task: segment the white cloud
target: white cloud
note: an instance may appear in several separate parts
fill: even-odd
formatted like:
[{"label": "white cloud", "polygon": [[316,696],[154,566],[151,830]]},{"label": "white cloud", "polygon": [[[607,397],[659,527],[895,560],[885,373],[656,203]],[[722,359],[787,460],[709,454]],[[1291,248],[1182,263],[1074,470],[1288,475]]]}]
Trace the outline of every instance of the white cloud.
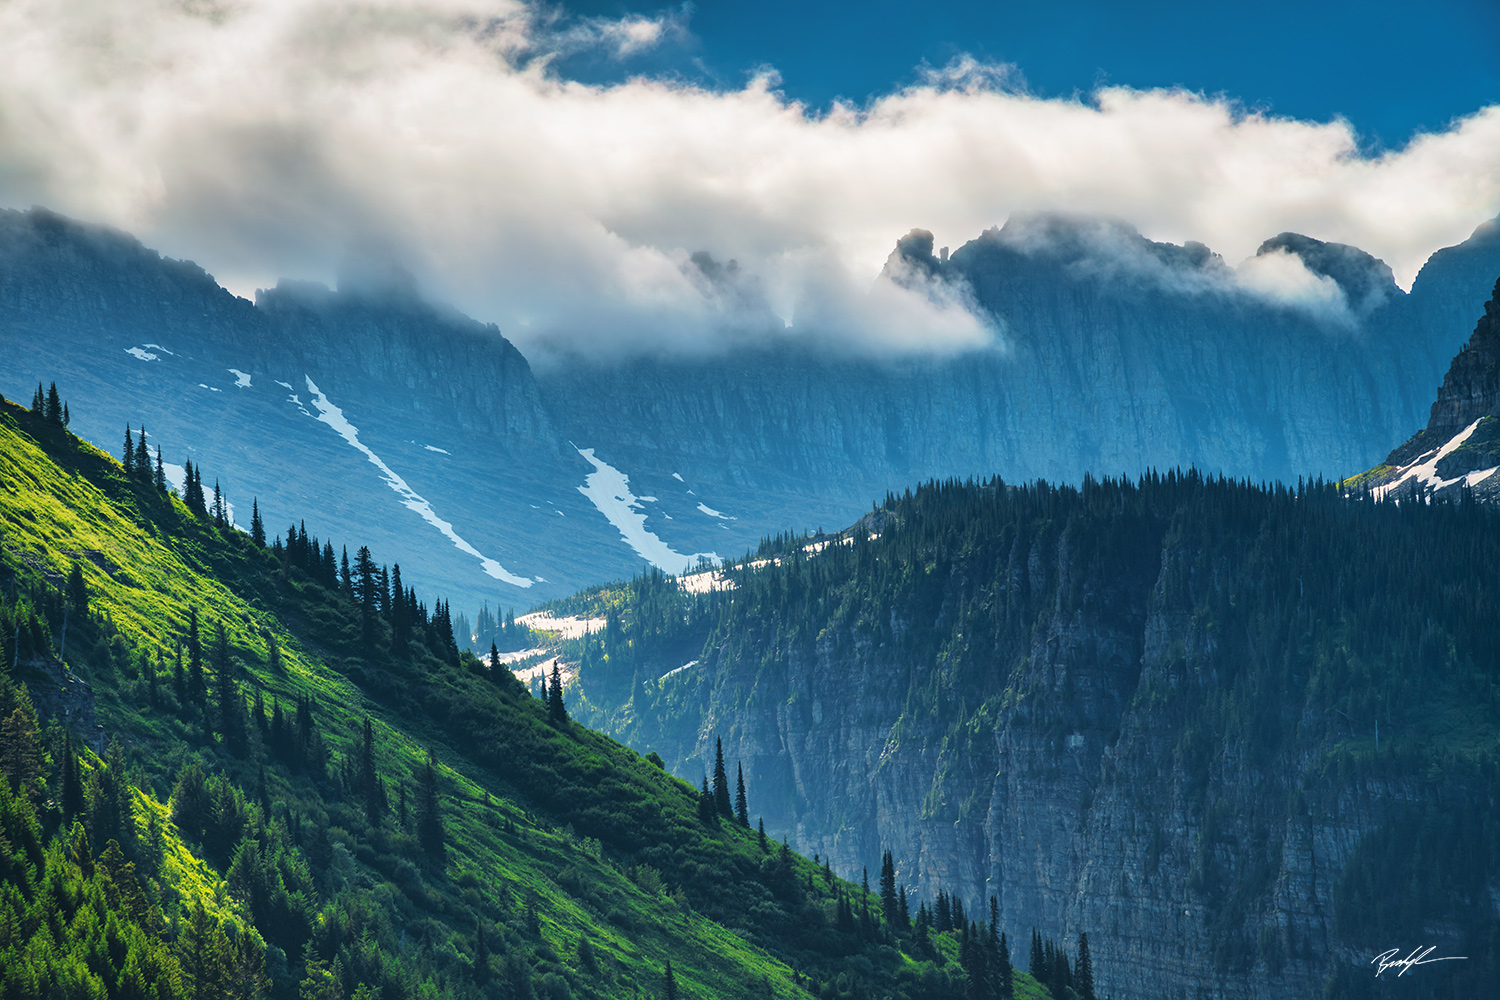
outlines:
[{"label": "white cloud", "polygon": [[[1433,248],[1457,242],[1500,207],[1500,106],[1488,107],[1380,157],[1362,156],[1351,126],[1249,115],[1231,103],[1188,93],[1107,88],[1080,100],[1030,97],[1013,69],[960,61],[867,106],[813,113],[778,94],[771,74],[724,93],[650,77],[604,87],[562,81],[549,68],[552,57],[588,46],[622,59],[684,32],[682,15],[562,24],[555,13],[512,0],[197,0],[14,0],[0,7],[0,204],[39,204],[124,227],[170,255],[195,259],[242,293],[285,276],[331,279],[348,255],[395,254],[432,293],[500,326],[526,349],[550,342],[593,352],[640,343],[701,348],[776,331],[893,346],[960,345],[991,337],[950,288],[865,295],[897,237],[919,225],[954,247],[1021,210],[1057,209],[1122,217],[1156,240],[1200,240],[1235,261],[1283,229],[1359,246],[1386,260],[1406,285]],[[689,259],[699,249],[740,266],[732,287],[703,280]],[[1252,266],[1249,287],[1289,288],[1274,262]]]}]

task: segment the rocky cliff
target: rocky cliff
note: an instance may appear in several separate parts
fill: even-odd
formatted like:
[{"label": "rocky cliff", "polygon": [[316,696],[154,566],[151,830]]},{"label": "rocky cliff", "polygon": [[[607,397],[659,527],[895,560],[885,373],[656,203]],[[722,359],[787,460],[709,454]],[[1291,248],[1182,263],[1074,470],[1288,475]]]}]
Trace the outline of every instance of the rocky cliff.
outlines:
[{"label": "rocky cliff", "polygon": [[[722,736],[727,759],[743,762],[753,805],[773,831],[853,874],[891,848],[902,880],[924,895],[954,885],[974,904],[994,894],[1012,941],[1039,925],[1086,932],[1113,958],[1097,978],[1115,998],[1365,996],[1370,958],[1390,947],[1428,946],[1473,960],[1462,981],[1427,978],[1425,995],[1460,996],[1496,972],[1489,935],[1500,933],[1500,840],[1492,830],[1500,711],[1490,559],[1500,558],[1493,512],[1442,505],[1413,512],[1339,497],[1329,486],[1288,493],[1171,476],[1132,486],[1090,483],[1083,491],[924,486],[837,538],[791,540],[763,551],[759,568],[734,569],[682,611],[683,635],[663,632],[663,597],[646,585],[601,599],[625,615],[622,639],[584,656],[576,711],[696,780]],[[1435,563],[1428,556],[1456,536],[1482,548]]]},{"label": "rocky cliff", "polygon": [[1496,282],[1494,292],[1471,336],[1451,362],[1431,409],[1427,426],[1391,452],[1381,465],[1348,481],[1349,488],[1367,490],[1381,497],[1455,497],[1463,492],[1481,499],[1500,499],[1500,478],[1495,475],[1500,463],[1500,281]]}]

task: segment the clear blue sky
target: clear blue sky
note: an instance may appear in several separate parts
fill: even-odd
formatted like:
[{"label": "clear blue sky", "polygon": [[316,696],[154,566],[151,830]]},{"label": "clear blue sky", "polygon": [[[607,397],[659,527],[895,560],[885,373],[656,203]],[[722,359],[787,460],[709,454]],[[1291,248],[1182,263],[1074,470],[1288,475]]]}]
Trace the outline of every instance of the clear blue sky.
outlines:
[{"label": "clear blue sky", "polygon": [[[1401,146],[1416,129],[1440,129],[1453,118],[1500,101],[1500,0],[1156,0],[994,0],[990,2],[870,0],[854,3],[702,1],[689,8],[690,39],[619,66],[575,60],[560,67],[565,74],[600,82],[625,73],[671,73],[713,86],[738,87],[758,65],[775,66],[788,95],[820,108],[837,96],[859,103],[913,80],[922,62],[940,67],[960,52],[1015,65],[1038,96],[1064,96],[1110,82],[1140,88],[1175,86],[1231,97],[1276,114],[1316,120],[1342,115],[1352,122],[1370,147]],[[639,0],[573,0],[563,6],[579,15],[656,14],[668,6]]]}]

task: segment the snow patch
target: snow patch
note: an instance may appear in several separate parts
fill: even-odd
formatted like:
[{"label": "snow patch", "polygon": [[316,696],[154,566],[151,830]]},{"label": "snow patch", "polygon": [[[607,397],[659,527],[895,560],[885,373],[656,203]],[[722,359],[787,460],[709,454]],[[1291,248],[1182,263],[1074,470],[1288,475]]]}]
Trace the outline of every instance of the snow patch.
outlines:
[{"label": "snow patch", "polygon": [[1429,487],[1434,491],[1443,489],[1467,478],[1467,476],[1460,476],[1450,480],[1444,480],[1436,472],[1436,466],[1444,458],[1463,445],[1476,429],[1483,417],[1469,425],[1437,450],[1420,456],[1417,462],[1402,468],[1400,477],[1389,484],[1375,488],[1371,493],[1376,500],[1383,500],[1390,492],[1409,480],[1415,480]]},{"label": "snow patch", "polygon": [[724,515],[722,512],[710,508],[700,501],[697,505],[697,509],[706,515],[723,520],[735,520],[737,518]]},{"label": "snow patch", "polygon": [[698,664],[699,660],[693,660],[679,667],[669,671],[661,676],[658,680],[664,680],[686,670],[690,669]]},{"label": "snow patch", "polygon": [[237,388],[242,388],[251,387],[251,375],[234,368],[230,368],[226,370],[237,377],[235,384]]},{"label": "snow patch", "polygon": [[148,343],[143,347],[172,356],[176,356],[175,353],[158,344]]},{"label": "snow patch", "polygon": [[678,473],[675,472],[671,474],[673,478],[680,482],[686,483],[682,476]]},{"label": "snow patch", "polygon": [[441,448],[430,445],[424,445],[425,450],[446,455],[451,455],[451,452]]},{"label": "snow patch", "polygon": [[1472,487],[1485,480],[1495,473],[1499,467],[1493,467],[1485,470],[1480,470],[1468,473],[1465,478],[1467,487]]},{"label": "snow patch", "polygon": [[531,580],[511,574],[495,560],[485,556],[455,532],[451,523],[440,518],[427,500],[419,495],[369,448],[359,440],[357,429],[345,418],[341,409],[331,403],[308,376],[304,376],[308,390],[312,395],[312,404],[318,411],[317,419],[331,427],[380,471],[388,486],[400,496],[404,505],[436,528],[460,550],[479,559],[484,572],[491,577],[521,588],[528,588],[533,585]]},{"label": "snow patch", "polygon": [[221,390],[216,387],[209,386],[203,383],[199,383],[198,386],[212,392],[220,392]]},{"label": "snow patch", "polygon": [[557,617],[546,611],[529,613],[516,618],[517,623],[533,630],[555,632],[559,633],[559,638],[565,640],[579,639],[588,634],[594,634],[604,629],[606,620],[602,618],[586,618],[579,616]]},{"label": "snow patch", "polygon": [[132,347],[125,349],[125,353],[129,354],[143,361],[151,361],[158,360],[158,355],[146,350],[141,347]]},{"label": "snow patch", "polygon": [[640,556],[653,565],[668,572],[675,573],[695,563],[702,556],[717,560],[717,553],[698,553],[687,555],[675,551],[656,535],[645,528],[646,514],[639,511],[642,500],[630,492],[628,476],[597,458],[593,448],[583,449],[574,445],[576,451],[596,468],[587,476],[585,485],[578,488],[620,533],[625,542]]},{"label": "snow patch", "polygon": [[274,380],[277,384],[285,388],[289,391],[293,390],[294,387],[289,383],[278,380]]},{"label": "snow patch", "polygon": [[162,466],[165,477],[170,488],[176,491],[179,495],[183,495],[185,490],[185,479],[186,471],[184,466],[163,461]]}]

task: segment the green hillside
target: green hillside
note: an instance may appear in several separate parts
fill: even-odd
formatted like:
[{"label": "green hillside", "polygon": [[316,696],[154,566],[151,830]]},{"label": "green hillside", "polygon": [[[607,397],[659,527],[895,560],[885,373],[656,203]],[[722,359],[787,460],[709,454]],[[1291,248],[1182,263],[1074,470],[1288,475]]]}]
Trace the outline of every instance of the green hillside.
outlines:
[{"label": "green hillside", "polygon": [[[0,683],[0,759],[7,777],[0,789],[0,978],[5,996],[604,997],[991,996],[1000,986],[984,921],[934,937],[905,928],[899,909],[844,882],[721,811],[719,802],[532,696],[513,676],[456,651],[448,611],[359,550],[336,561],[332,546],[291,528],[269,546],[229,526],[190,484],[186,501],[163,490],[143,445],[131,470],[68,434],[55,413],[0,404],[0,623],[7,674]],[[1017,996],[1037,988],[1017,972]]]}]

